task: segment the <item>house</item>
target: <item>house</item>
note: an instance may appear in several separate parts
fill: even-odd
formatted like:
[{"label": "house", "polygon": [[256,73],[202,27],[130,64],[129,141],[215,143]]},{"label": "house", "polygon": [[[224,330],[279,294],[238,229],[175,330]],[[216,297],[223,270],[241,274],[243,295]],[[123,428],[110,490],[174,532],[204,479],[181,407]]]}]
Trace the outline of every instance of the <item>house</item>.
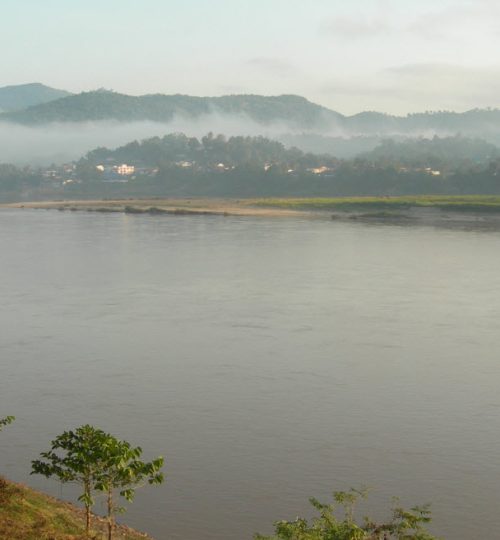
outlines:
[{"label": "house", "polygon": [[135,166],[132,165],[122,164],[113,167],[114,171],[118,174],[122,176],[128,176],[134,174],[135,170]]}]

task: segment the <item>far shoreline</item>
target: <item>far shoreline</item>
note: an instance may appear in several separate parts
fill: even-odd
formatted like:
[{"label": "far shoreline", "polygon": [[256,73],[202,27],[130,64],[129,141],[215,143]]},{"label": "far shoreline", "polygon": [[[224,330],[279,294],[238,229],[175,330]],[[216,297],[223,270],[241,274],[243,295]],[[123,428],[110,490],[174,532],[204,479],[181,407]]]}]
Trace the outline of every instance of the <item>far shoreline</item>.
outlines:
[{"label": "far shoreline", "polygon": [[462,228],[483,228],[500,230],[500,196],[465,195],[461,196],[360,197],[314,198],[256,198],[248,199],[210,198],[147,198],[29,201],[0,203],[0,209],[40,209],[64,211],[82,211],[86,212],[184,216],[206,216],[316,219],[380,224],[444,226]]},{"label": "far shoreline", "polygon": [[151,198],[145,199],[136,198],[132,199],[108,199],[35,201],[8,203],[0,203],[0,208],[50,209],[64,211],[111,212],[137,214],[203,215],[266,217],[296,217],[301,216],[318,217],[322,215],[329,218],[330,212],[321,212],[298,209],[289,209],[255,206],[259,199],[214,199],[188,198],[184,199],[178,198]]}]

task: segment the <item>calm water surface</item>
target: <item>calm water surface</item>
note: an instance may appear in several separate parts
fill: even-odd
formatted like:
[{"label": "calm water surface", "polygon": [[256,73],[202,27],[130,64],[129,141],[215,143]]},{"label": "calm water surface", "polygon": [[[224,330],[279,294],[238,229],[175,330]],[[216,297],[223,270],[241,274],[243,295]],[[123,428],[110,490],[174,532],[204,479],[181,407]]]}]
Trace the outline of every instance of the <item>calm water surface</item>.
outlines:
[{"label": "calm water surface", "polygon": [[[29,464],[61,431],[89,422],[143,447],[147,458],[165,454],[167,481],[162,487],[144,489],[127,513],[127,522],[154,535],[159,540],[249,540],[255,531],[270,532],[273,520],[307,514],[309,495],[325,500],[332,490],[366,485],[375,488],[366,510],[376,515],[389,506],[391,495],[399,495],[405,505],[432,502],[435,532],[448,539],[494,538],[500,526],[500,360],[500,233],[282,219],[202,217],[158,217],[7,209],[0,212],[0,415],[15,414],[18,420],[1,434],[0,472],[60,496],[59,484],[29,475]],[[71,498],[74,492],[65,486],[61,496]]]}]

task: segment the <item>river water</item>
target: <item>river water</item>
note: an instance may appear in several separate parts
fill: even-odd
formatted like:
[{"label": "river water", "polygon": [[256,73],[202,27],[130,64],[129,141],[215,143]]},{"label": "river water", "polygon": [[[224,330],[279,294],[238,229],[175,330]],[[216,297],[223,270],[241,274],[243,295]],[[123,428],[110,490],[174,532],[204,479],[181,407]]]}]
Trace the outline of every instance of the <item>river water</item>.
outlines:
[{"label": "river water", "polygon": [[500,361],[500,232],[333,222],[321,220],[204,216],[155,216],[26,210],[0,210],[0,415],[15,414],[18,420],[1,433],[0,471],[9,477],[66,498],[74,497],[73,488],[29,475],[30,463],[60,432],[89,422],[144,448],[144,458],[165,455],[167,481],[163,486],[143,488],[122,520],[163,540],[249,540],[254,532],[271,532],[272,521],[310,514],[307,501],[310,495],[326,501],[331,491],[369,485],[373,490],[364,510],[381,517],[395,494],[407,505],[432,502],[433,532],[449,539],[494,538],[500,526]]}]

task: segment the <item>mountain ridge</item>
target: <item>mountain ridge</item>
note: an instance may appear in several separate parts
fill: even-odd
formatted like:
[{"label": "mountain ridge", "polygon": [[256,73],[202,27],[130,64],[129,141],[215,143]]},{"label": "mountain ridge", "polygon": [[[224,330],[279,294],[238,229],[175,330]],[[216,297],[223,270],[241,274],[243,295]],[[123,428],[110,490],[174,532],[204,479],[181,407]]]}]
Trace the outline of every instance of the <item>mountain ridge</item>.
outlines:
[{"label": "mountain ridge", "polygon": [[107,120],[128,121],[136,121],[147,120],[161,122],[169,122],[177,115],[189,118],[195,118],[213,113],[232,115],[245,115],[255,121],[264,125],[270,121],[296,122],[299,127],[310,127],[320,124],[325,125],[343,116],[339,113],[315,104],[300,96],[291,95],[271,96],[264,96],[253,94],[244,94],[215,97],[202,97],[179,94],[148,94],[140,96],[133,96],[107,91],[92,91],[72,95],[17,111],[0,114],[0,120],[29,125],[33,125],[54,122],[74,122]]},{"label": "mountain ridge", "polygon": [[19,110],[1,113],[0,121],[29,126],[59,123],[99,122],[103,121],[126,122],[150,121],[160,123],[167,123],[177,118],[200,121],[214,115],[219,115],[237,120],[249,120],[262,127],[279,126],[283,132],[311,133],[350,137],[362,135],[389,136],[395,134],[404,135],[447,135],[460,134],[493,138],[500,140],[500,109],[473,109],[464,112],[442,111],[415,113],[399,116],[373,111],[364,111],[348,116],[308,100],[304,97],[292,94],[269,96],[254,94],[237,94],[214,97],[193,96],[182,94],[163,94],[157,93],[134,96],[106,90],[97,90],[68,95]]},{"label": "mountain ridge", "polygon": [[71,95],[71,92],[50,87],[38,82],[30,83],[18,85],[9,85],[0,88],[0,111],[12,112],[25,109],[29,107],[38,105]]}]

